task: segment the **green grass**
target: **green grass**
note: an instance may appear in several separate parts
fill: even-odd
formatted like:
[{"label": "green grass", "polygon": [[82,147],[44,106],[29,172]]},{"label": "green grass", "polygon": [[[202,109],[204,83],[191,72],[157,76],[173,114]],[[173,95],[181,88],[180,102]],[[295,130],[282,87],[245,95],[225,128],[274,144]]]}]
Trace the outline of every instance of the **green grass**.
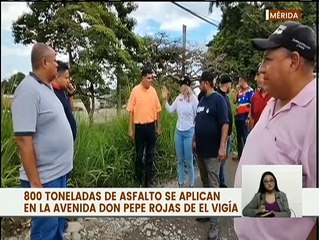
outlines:
[{"label": "green grass", "polygon": [[17,178],[19,171],[19,160],[14,138],[13,135],[13,128],[12,124],[11,115],[10,104],[8,104],[8,100],[1,95],[1,141],[1,187],[13,187],[19,185],[19,179]]},{"label": "green grass", "polygon": [[[136,186],[134,175],[134,167],[135,151],[133,142],[128,137],[128,120],[127,116],[123,116],[110,122],[101,124],[93,124],[90,128],[87,122],[80,121],[76,143],[74,162],[74,169],[71,184],[77,187],[83,187],[87,186],[94,187],[131,187]],[[173,134],[175,126],[175,118],[164,112],[162,119],[163,134],[158,137],[156,144],[156,152],[155,157],[157,173],[156,176],[159,181],[169,178],[174,177],[176,173],[176,165],[173,141]]]},{"label": "green grass", "polygon": [[[127,133],[128,127],[128,120],[127,115],[106,123],[89,125],[85,120],[78,119],[78,133],[75,145],[74,162],[74,167],[70,182],[70,185],[74,187],[130,187],[137,186],[134,176],[134,163],[135,153],[133,141],[129,140]],[[1,169],[2,173],[1,176],[2,180],[1,187],[15,187],[20,186],[19,173],[20,161],[14,139],[12,124],[11,112],[6,108],[1,106],[2,113],[1,118],[1,152],[2,160]],[[168,178],[172,178],[176,176],[176,170],[177,166],[175,158],[174,142],[173,139],[176,120],[176,116],[167,113],[163,110],[162,119],[162,135],[158,137],[156,144],[156,177],[158,181],[162,181]]]},{"label": "green grass", "polygon": [[[82,119],[78,119],[78,132],[75,145],[74,162],[74,167],[70,183],[74,187],[130,187],[137,186],[134,176],[134,164],[135,152],[133,142],[129,139],[127,134],[128,126],[128,120],[127,116],[123,116],[107,123],[89,125],[88,122]],[[1,187],[15,187],[20,186],[19,173],[20,161],[14,139],[11,114],[9,104],[1,104],[2,115],[1,116],[1,170]],[[174,134],[177,116],[173,114],[169,114],[163,109],[161,118],[162,126],[162,135],[157,138],[155,153],[156,178],[159,182],[176,177],[177,169],[177,163],[175,155],[174,142]],[[232,151],[236,151],[236,138],[234,137]],[[233,135],[236,136],[236,129],[233,125]],[[236,106],[232,103],[233,113]],[[230,101],[232,102],[232,95],[230,93]]]}]

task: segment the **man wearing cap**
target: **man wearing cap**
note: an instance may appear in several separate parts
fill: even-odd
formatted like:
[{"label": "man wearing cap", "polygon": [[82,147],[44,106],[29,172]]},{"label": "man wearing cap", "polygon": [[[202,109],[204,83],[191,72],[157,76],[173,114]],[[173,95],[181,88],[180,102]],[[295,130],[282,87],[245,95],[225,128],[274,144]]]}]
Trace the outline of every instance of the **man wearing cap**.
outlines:
[{"label": "man wearing cap", "polygon": [[[197,109],[197,114],[195,120],[195,125],[194,146],[196,150],[199,169],[203,187],[219,188],[219,178],[220,162],[226,160],[226,146],[229,122],[228,115],[227,105],[223,97],[218,93],[214,91],[214,86],[213,82],[215,78],[213,74],[205,70],[202,74],[200,81],[204,86],[206,94],[199,103]],[[209,240],[217,240],[219,235],[217,218],[213,217],[210,219],[211,225],[208,236]]]},{"label": "man wearing cap", "polygon": [[[226,95],[230,92],[232,85],[232,80],[230,76],[226,74],[224,74],[219,77],[218,81],[220,85],[217,89],[217,92],[221,94],[224,98],[226,102],[227,106],[229,125],[227,139],[227,158],[231,150],[232,134],[232,124],[233,122],[232,111],[228,95]],[[223,188],[227,187],[225,183],[224,169],[224,165],[225,161],[221,161],[219,176],[220,180],[220,187],[224,187]]]},{"label": "man wearing cap", "polygon": [[[264,59],[260,67],[260,71],[264,76],[264,80],[269,92],[273,97],[269,100],[256,125],[248,136],[235,177],[235,187],[241,187],[243,165],[275,164],[302,165],[303,188],[316,188],[317,171],[316,154],[316,82],[313,78],[313,72],[317,49],[315,32],[309,27],[296,22],[285,22],[279,26],[268,39],[253,39],[252,44],[257,50],[264,51]],[[315,231],[315,218],[275,218],[270,221],[260,218],[235,218],[235,230],[239,238],[247,240],[264,239],[270,240],[303,239],[316,239],[310,237]]]}]

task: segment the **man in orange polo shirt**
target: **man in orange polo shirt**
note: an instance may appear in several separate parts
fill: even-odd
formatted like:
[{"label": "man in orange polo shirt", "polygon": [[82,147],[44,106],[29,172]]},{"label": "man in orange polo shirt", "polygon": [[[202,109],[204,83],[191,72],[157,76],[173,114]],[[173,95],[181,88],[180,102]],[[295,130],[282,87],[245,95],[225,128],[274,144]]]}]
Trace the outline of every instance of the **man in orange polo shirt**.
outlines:
[{"label": "man in orange polo shirt", "polygon": [[[144,174],[144,187],[150,187],[152,184],[154,153],[156,138],[156,133],[161,134],[160,117],[161,105],[156,90],[152,85],[153,77],[153,72],[149,69],[144,69],[142,72],[142,79],[139,85],[135,86],[131,92],[127,106],[127,110],[129,113],[129,125],[128,134],[131,139],[135,141],[136,157],[135,168],[135,172],[140,185],[143,185],[143,172]],[[143,162],[144,148],[146,153],[144,165]]]}]

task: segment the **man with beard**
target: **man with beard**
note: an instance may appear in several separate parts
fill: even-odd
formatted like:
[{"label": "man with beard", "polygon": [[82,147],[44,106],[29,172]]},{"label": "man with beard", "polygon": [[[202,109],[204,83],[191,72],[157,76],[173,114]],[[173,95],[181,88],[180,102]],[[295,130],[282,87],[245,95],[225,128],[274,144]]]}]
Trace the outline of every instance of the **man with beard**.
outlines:
[{"label": "man with beard", "polygon": [[[219,188],[220,184],[219,177],[219,173],[221,161],[226,161],[226,146],[229,122],[228,117],[228,111],[226,103],[223,97],[214,90],[214,75],[207,71],[203,71],[200,82],[203,86],[203,90],[206,93],[199,103],[197,109],[197,114],[195,120],[195,133],[193,146],[196,152],[200,176],[204,187],[215,188]],[[211,226],[208,235],[208,239],[213,240],[217,240],[219,236],[218,220],[215,216],[210,219]],[[200,221],[201,218],[195,220]]]},{"label": "man with beard", "polygon": [[[264,51],[264,59],[260,67],[260,71],[264,76],[264,83],[268,88],[268,92],[272,97],[268,102],[252,132],[248,136],[236,174],[234,188],[240,188],[242,184],[242,165],[302,165],[303,188],[315,188],[317,176],[316,139],[316,116],[317,112],[316,103],[316,81],[313,77],[313,71],[315,64],[317,48],[316,43],[316,34],[313,29],[298,22],[284,22],[272,33],[268,39],[253,39],[253,45],[257,50]],[[261,239],[273,240],[296,239],[316,239],[315,235],[316,231],[315,224],[316,218],[277,218],[270,221],[262,218],[245,218],[235,218],[235,231],[240,239],[250,240]]]},{"label": "man with beard", "polygon": [[[227,143],[227,157],[228,157],[231,150],[232,138],[232,127],[233,119],[231,106],[228,95],[226,95],[230,92],[232,85],[232,80],[230,76],[226,74],[222,74],[219,78],[217,82],[220,84],[218,90],[217,88],[217,92],[221,94],[224,98],[226,102],[227,106],[229,123]],[[224,167],[225,161],[222,161],[220,167],[220,171],[219,175],[220,181],[220,187],[224,188],[228,186],[225,184]]]}]

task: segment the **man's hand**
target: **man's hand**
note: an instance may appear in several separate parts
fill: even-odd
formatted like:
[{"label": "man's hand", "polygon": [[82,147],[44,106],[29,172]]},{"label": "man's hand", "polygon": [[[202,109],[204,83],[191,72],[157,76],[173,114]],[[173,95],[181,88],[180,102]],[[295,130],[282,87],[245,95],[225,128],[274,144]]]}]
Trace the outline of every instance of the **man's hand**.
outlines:
[{"label": "man's hand", "polygon": [[196,150],[196,141],[193,141],[192,144],[193,152],[197,151]]},{"label": "man's hand", "polygon": [[74,94],[76,90],[76,86],[74,86],[70,83],[69,83],[66,90],[67,90],[67,92],[71,95],[73,95]]},{"label": "man's hand", "polygon": [[[246,126],[249,127],[249,125],[250,127],[249,122],[250,121],[248,117],[245,121]],[[250,129],[251,128],[249,128],[249,129]]]},{"label": "man's hand", "polygon": [[30,183],[30,187],[33,188],[43,188],[42,184],[39,182],[37,183]]},{"label": "man's hand", "polygon": [[130,139],[134,141],[135,135],[132,129],[130,128],[128,131],[128,135]]},{"label": "man's hand", "polygon": [[226,147],[224,146],[220,146],[218,153],[218,159],[221,161],[225,161],[227,157],[226,151]]},{"label": "man's hand", "polygon": [[156,133],[158,136],[162,134],[162,131],[160,126],[159,125],[156,129]]}]

